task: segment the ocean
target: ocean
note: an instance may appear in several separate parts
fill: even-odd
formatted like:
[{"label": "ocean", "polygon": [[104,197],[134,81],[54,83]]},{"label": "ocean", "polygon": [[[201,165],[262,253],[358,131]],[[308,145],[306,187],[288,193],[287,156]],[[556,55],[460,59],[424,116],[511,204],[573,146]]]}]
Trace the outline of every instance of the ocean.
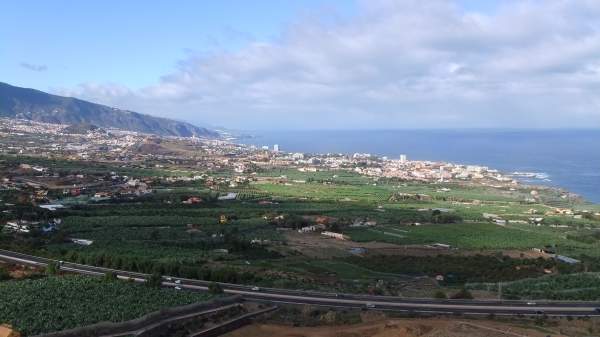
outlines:
[{"label": "ocean", "polygon": [[280,151],[314,153],[369,153],[392,158],[399,158],[400,154],[406,154],[409,160],[425,160],[482,165],[497,169],[505,173],[520,172],[536,173],[536,177],[520,178],[526,182],[560,187],[583,196],[588,201],[600,203],[600,130],[356,130],[341,130],[329,131],[320,130],[316,131],[256,131],[251,133],[254,137],[241,139],[239,142],[261,146],[267,145],[272,149],[273,144],[279,144]]}]

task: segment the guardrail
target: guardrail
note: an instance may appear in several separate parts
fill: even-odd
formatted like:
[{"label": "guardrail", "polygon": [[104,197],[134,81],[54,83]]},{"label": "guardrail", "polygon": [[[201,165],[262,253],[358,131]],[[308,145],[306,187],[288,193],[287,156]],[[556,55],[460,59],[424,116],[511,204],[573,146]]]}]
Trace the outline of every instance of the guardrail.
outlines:
[{"label": "guardrail", "polygon": [[241,316],[228,321],[222,323],[218,325],[198,332],[190,335],[187,337],[213,337],[221,335],[239,328],[251,322],[252,319],[256,317],[273,311],[278,309],[277,305],[258,311],[245,314]]},{"label": "guardrail", "polygon": [[221,298],[210,301],[183,306],[164,309],[147,314],[139,318],[123,322],[113,323],[115,322],[102,322],[91,325],[55,332],[37,335],[31,337],[87,337],[128,335],[150,325],[155,324],[175,316],[198,312],[199,315],[225,310],[233,305],[237,305],[241,300],[241,296],[229,296],[231,297]]},{"label": "guardrail", "polygon": [[[254,292],[258,295],[262,293],[271,294],[292,295],[310,297],[317,297],[325,299],[350,299],[366,301],[389,302],[403,302],[407,304],[413,303],[417,304],[421,303],[454,304],[458,305],[462,304],[477,305],[510,305],[527,307],[544,306],[595,307],[600,309],[600,302],[590,301],[557,301],[537,300],[533,306],[529,301],[509,300],[471,300],[449,299],[408,298],[393,296],[384,296],[360,294],[330,293],[307,290],[297,290],[263,287],[258,291],[253,290],[254,286],[219,282],[214,282],[218,284],[226,290],[236,290],[248,292]],[[65,270],[80,273],[95,273],[102,274],[111,272],[121,276],[136,278],[144,280],[150,276],[149,274],[140,273],[107,268],[80,264],[68,262],[64,262],[60,267]],[[0,259],[4,256],[20,263],[38,265],[46,265],[49,263],[57,263],[60,261],[51,259],[10,251],[0,249]],[[164,275],[162,277],[165,282],[168,279],[179,280],[184,284],[194,285],[208,287],[213,281],[197,280]]]}]

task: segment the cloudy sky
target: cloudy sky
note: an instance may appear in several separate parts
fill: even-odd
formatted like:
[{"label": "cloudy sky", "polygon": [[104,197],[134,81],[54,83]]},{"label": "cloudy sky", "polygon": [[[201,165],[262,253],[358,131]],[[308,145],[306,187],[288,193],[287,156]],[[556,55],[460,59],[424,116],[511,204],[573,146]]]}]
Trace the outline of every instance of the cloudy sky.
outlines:
[{"label": "cloudy sky", "polygon": [[185,120],[202,125],[217,125],[240,129],[477,128],[533,128],[600,127],[600,0],[487,1],[483,0],[356,0],[250,1],[236,0],[212,1],[178,1],[158,4],[142,1],[114,1],[53,2],[21,1],[5,4],[0,16],[0,81],[77,97],[150,114]]}]

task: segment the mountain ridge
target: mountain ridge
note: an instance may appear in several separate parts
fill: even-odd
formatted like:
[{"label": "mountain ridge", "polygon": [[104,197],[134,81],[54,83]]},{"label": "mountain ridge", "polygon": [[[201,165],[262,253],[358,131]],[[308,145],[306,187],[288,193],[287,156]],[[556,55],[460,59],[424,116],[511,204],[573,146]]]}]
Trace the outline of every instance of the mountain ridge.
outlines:
[{"label": "mountain ridge", "polygon": [[104,128],[117,128],[125,130],[154,134],[164,136],[172,136],[189,137],[193,136],[218,137],[218,133],[214,131],[188,123],[161,117],[152,116],[128,110],[120,109],[72,97],[68,97],[50,94],[39,90],[14,86],[0,81],[0,117],[17,118],[41,122],[60,124],[91,124]]}]

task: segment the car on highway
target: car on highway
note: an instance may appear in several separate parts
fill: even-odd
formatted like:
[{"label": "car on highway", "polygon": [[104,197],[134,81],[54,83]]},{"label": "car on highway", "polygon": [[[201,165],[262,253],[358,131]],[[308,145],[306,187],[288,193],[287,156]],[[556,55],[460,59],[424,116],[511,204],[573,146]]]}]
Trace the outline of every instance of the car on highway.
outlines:
[{"label": "car on highway", "polygon": [[365,304],[366,308],[375,308],[376,306],[375,304],[371,303],[367,303]]},{"label": "car on highway", "polygon": [[532,306],[534,306],[538,304],[535,302],[528,302],[525,304]]},{"label": "car on highway", "polygon": [[255,286],[250,289],[253,291],[260,291],[260,288],[256,286]]},{"label": "car on highway", "polygon": [[166,277],[167,282],[168,281],[172,281],[172,278],[170,277]]},{"label": "car on highway", "polygon": [[177,290],[181,290],[183,289],[179,286],[175,286],[174,289]]},{"label": "car on highway", "polygon": [[181,280],[175,280],[174,283],[177,284],[181,284]]}]

